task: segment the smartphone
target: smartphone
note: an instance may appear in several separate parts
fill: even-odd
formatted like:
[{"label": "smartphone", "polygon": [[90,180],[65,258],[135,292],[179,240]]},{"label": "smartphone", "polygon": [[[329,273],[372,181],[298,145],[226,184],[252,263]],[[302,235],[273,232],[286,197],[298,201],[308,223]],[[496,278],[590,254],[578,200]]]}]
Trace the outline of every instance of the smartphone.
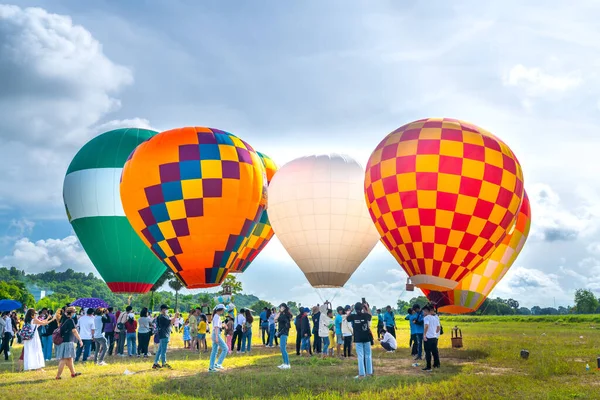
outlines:
[{"label": "smartphone", "polygon": [[362,304],[366,304],[366,301],[364,297],[362,299]]}]

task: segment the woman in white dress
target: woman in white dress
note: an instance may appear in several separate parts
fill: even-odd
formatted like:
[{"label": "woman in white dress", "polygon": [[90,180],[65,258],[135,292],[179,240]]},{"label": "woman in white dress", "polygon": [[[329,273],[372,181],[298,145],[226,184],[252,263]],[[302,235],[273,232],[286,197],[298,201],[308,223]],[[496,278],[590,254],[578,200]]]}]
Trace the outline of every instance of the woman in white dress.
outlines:
[{"label": "woman in white dress", "polygon": [[54,320],[54,318],[47,320],[38,320],[36,317],[37,312],[33,309],[29,309],[25,317],[24,324],[31,324],[34,330],[34,334],[32,338],[24,341],[23,355],[24,363],[24,370],[38,370],[44,368],[45,364],[41,341],[37,327],[47,325]]}]

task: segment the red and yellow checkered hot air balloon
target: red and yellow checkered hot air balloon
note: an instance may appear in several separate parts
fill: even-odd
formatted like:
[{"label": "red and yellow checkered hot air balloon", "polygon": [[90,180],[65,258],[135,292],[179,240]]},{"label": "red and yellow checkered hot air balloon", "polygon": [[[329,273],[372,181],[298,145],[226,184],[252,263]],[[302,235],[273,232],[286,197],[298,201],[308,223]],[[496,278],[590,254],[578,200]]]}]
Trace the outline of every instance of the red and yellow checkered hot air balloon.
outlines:
[{"label": "red and yellow checkered hot air balloon", "polygon": [[[238,273],[245,272],[248,267],[256,257],[265,247],[273,236],[274,232],[269,222],[267,209],[265,209],[255,223],[248,238],[244,242],[240,248],[240,252],[235,255],[230,271],[230,273]],[[265,168],[267,181],[269,183],[276,172],[278,168],[274,161],[264,154],[257,152],[261,159]]]},{"label": "red and yellow checkered hot air balloon", "polygon": [[388,135],[377,147],[370,157],[365,174],[365,194],[369,211],[384,244],[411,278],[412,282],[421,289],[442,290],[454,289],[462,279],[484,261],[502,241],[513,223],[523,198],[523,176],[520,164],[508,146],[492,134],[472,124],[453,119],[431,118],[416,121],[403,126]]},{"label": "red and yellow checkered hot air balloon", "polygon": [[481,264],[470,274],[464,277],[456,288],[450,291],[436,291],[422,290],[428,299],[438,307],[439,311],[454,314],[467,313],[476,311],[498,283],[502,279],[513,264],[524,246],[529,233],[531,221],[531,210],[529,200],[525,191],[521,207],[511,230],[489,258]]},{"label": "red and yellow checkered hot air balloon", "polygon": [[137,147],[125,165],[122,175],[120,189],[124,211],[134,229],[146,244],[175,274],[189,289],[219,286],[229,271],[231,254],[240,250],[243,239],[247,237],[254,222],[266,205],[266,183],[265,170],[259,156],[250,145],[230,133],[215,129],[202,127],[188,127],[162,132]]}]

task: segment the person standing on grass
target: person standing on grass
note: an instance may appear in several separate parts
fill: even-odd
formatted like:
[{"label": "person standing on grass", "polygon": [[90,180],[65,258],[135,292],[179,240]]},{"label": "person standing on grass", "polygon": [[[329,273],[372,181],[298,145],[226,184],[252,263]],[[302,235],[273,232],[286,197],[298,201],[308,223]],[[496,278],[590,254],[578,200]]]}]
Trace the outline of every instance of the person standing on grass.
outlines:
[{"label": "person standing on grass", "polygon": [[434,315],[431,314],[431,308],[428,306],[423,307],[424,321],[424,344],[426,356],[426,366],[423,371],[432,371],[431,359],[433,354],[433,368],[439,368],[440,364],[438,348],[438,340],[440,329],[439,319]]},{"label": "person standing on grass", "polygon": [[45,361],[52,361],[53,346],[52,335],[54,331],[58,328],[59,324],[56,318],[53,317],[53,311],[49,309],[48,314],[50,317],[50,323],[46,327],[45,331],[42,335],[41,340],[42,338],[42,344],[44,357]]},{"label": "person standing on grass", "polygon": [[383,318],[384,320],[383,314],[381,309],[378,309],[376,310],[377,314],[377,331],[378,339],[382,338],[384,333],[384,323]]},{"label": "person standing on grass", "polygon": [[269,326],[268,330],[268,334],[267,347],[274,347],[273,343],[278,344],[277,342],[276,329],[275,323],[277,317],[276,310],[274,307],[268,311],[268,324]]},{"label": "person standing on grass", "polygon": [[198,328],[199,322],[197,316],[198,311],[196,309],[192,309],[190,312],[188,319],[189,323],[191,340],[190,350],[194,350],[197,349],[198,341]]},{"label": "person standing on grass", "polygon": [[342,331],[342,324],[343,320],[344,308],[339,305],[336,309],[337,313],[334,320],[334,330],[336,339],[337,357],[342,357],[342,347],[344,343]]},{"label": "person standing on grass", "polygon": [[36,317],[36,311],[32,308],[27,311],[24,321],[25,325],[28,325],[33,331],[33,337],[28,340],[24,340],[23,354],[24,366],[24,371],[33,370],[39,370],[45,367],[43,350],[39,334],[39,327],[43,327],[47,325],[51,322],[51,319],[47,319],[41,320]]},{"label": "person standing on grass", "polygon": [[320,310],[321,305],[317,305],[312,308],[312,318],[313,326],[312,330],[313,338],[313,349],[316,354],[321,354],[322,348],[322,342],[319,333],[320,322],[320,318],[322,314]]},{"label": "person standing on grass", "polygon": [[125,357],[124,351],[127,335],[125,324],[127,321],[129,313],[132,311],[132,306],[127,305],[125,311],[120,314],[117,320],[117,328],[119,334],[117,344],[117,354],[122,357]]},{"label": "person standing on grass", "polygon": [[186,319],[185,322],[183,330],[183,335],[184,349],[186,349],[190,348],[190,344],[191,340],[189,323],[189,319]]},{"label": "person standing on grass", "polygon": [[344,309],[344,313],[342,316],[342,324],[343,346],[343,356],[347,358],[349,357],[353,357],[352,352],[352,347],[353,327],[351,323],[347,319],[350,314],[351,316],[351,310],[348,304]]},{"label": "person standing on grass", "polygon": [[202,348],[204,348],[204,352],[208,352],[207,345],[206,337],[207,331],[207,318],[205,314],[201,314],[203,315],[200,315],[200,321],[198,327],[198,348],[199,352]]},{"label": "person standing on grass", "polygon": [[140,317],[138,320],[138,356],[142,356],[142,354],[144,358],[147,358],[149,354],[149,344],[151,336],[152,326],[152,320],[148,313],[148,308],[144,307],[140,312]]},{"label": "person standing on grass", "polygon": [[107,341],[108,351],[108,355],[112,356],[114,348],[115,339],[114,339],[116,324],[116,318],[113,312],[113,307],[108,307],[107,311],[103,317],[103,329],[104,335]]},{"label": "person standing on grass", "polygon": [[[228,348],[221,334],[222,326],[221,316],[222,316],[226,307],[222,304],[218,304],[213,311],[212,320],[213,327],[211,336],[212,344],[212,349],[210,357],[209,367],[208,372],[216,372],[225,368],[222,365],[228,353]],[[220,349],[220,354],[218,358],[218,362],[215,362],[216,360]]]},{"label": "person standing on grass", "polygon": [[329,340],[329,326],[332,321],[332,311],[329,307],[330,303],[327,300],[319,309],[319,318],[318,335],[322,346],[321,351],[321,356],[324,358],[328,356],[328,351],[330,343]]},{"label": "person standing on grass", "polygon": [[250,309],[245,309],[245,320],[246,320],[242,338],[242,343],[241,352],[242,354],[246,352],[250,353],[251,350],[252,332],[253,317]]},{"label": "person standing on grass", "polygon": [[396,337],[395,326],[395,316],[393,311],[390,305],[389,304],[386,308],[386,312],[385,312],[383,317],[384,323],[384,330],[390,333],[395,339]]},{"label": "person standing on grass", "polygon": [[424,323],[424,316],[419,304],[414,304],[413,307],[413,318],[411,321],[411,326],[414,326],[414,331],[417,349],[416,353],[418,353],[414,356],[414,360],[422,360],[423,343]]},{"label": "person standing on grass", "polygon": [[267,346],[268,340],[268,318],[269,308],[265,306],[259,315],[259,324],[261,332],[262,340],[263,345]]},{"label": "person standing on grass", "polygon": [[137,322],[135,319],[135,315],[132,311],[128,316],[125,326],[127,343],[127,351],[129,357],[138,356],[137,351],[136,335],[137,329]]},{"label": "person standing on grass", "polygon": [[[168,345],[170,339],[171,329],[172,325],[179,316],[176,312],[175,317],[171,318],[168,314],[168,306],[164,304],[160,308],[160,314],[155,320],[157,328],[157,335],[159,339],[159,345],[152,368],[157,369],[163,368],[172,369],[172,367],[167,363],[167,359],[166,357]],[[163,365],[158,365],[160,359]]]},{"label": "person standing on grass", "polygon": [[367,302],[363,303],[355,303],[355,314],[348,315],[347,320],[352,324],[354,335],[354,340],[358,361],[358,368],[359,372],[355,379],[360,379],[373,374],[372,361],[371,346],[373,339],[370,322],[371,322],[371,310]]},{"label": "person standing on grass", "polygon": [[[59,361],[57,375],[55,379],[60,381],[65,365],[69,369],[72,378],[74,378],[81,375],[81,373],[76,372],[74,368],[73,358],[75,357],[75,349],[74,342],[78,342],[80,347],[83,347],[83,343],[76,328],[76,325],[73,319],[76,314],[76,308],[71,306],[65,308],[65,312],[64,315],[60,315],[61,319],[60,331],[61,337],[63,342],[60,345],[56,346],[56,357]],[[59,312],[57,311],[57,319],[59,316]]]},{"label": "person standing on grass", "polygon": [[397,342],[395,338],[388,332],[385,332],[383,337],[382,339],[378,339],[380,342],[382,346],[387,352],[392,353],[397,349]]},{"label": "person standing on grass", "polygon": [[280,340],[280,348],[282,356],[283,362],[278,368],[281,369],[289,369],[291,368],[289,359],[289,355],[287,351],[287,341],[291,327],[292,316],[286,303],[282,303],[279,307],[279,312],[277,316],[277,322],[278,330],[276,334]]},{"label": "person standing on grass", "polygon": [[232,354],[232,340],[234,332],[234,327],[233,316],[231,315],[227,315],[225,322],[225,327],[224,327],[226,339],[226,343],[228,347],[228,354]]},{"label": "person standing on grass", "polygon": [[102,327],[103,323],[103,315],[107,311],[99,307],[95,310],[94,325],[94,332],[93,339],[96,345],[96,351],[94,354],[94,363],[100,366],[107,365],[104,361],[105,356],[107,351],[107,341],[104,335]]},{"label": "person standing on grass", "polygon": [[415,326],[413,322],[416,318],[416,314],[412,308],[408,308],[408,313],[405,317],[405,320],[409,321],[410,333],[409,346],[411,349],[411,356],[415,357],[417,354],[417,341],[415,331]]},{"label": "person standing on grass", "polygon": [[306,354],[311,356],[313,355],[310,341],[311,337],[311,329],[308,315],[309,309],[307,308],[303,308],[301,317],[300,322],[301,346],[301,353],[306,351]]},{"label": "person standing on grass", "polygon": [[86,362],[90,354],[94,333],[95,328],[94,323],[94,316],[93,318],[94,311],[92,308],[88,308],[86,313],[87,314],[79,318],[78,323],[79,331],[79,335],[83,343],[83,346],[78,346],[76,355],[75,362],[78,362],[83,352],[83,357],[82,361]]},{"label": "person standing on grass", "polygon": [[235,329],[232,340],[232,346],[236,348],[236,352],[240,354],[242,340],[244,331],[244,327],[246,323],[245,313],[245,309],[241,308],[237,316],[236,317],[234,325],[235,325]]}]

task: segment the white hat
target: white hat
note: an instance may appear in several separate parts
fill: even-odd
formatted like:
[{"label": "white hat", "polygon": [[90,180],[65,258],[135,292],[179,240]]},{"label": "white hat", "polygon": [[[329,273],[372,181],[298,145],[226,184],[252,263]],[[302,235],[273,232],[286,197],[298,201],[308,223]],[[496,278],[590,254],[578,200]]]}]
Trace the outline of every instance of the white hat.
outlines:
[{"label": "white hat", "polygon": [[217,304],[219,305],[215,306],[214,311],[223,310],[225,309],[225,306],[222,304]]},{"label": "white hat", "polygon": [[135,314],[133,313],[129,313],[128,316],[128,318],[133,319],[135,319]]}]

